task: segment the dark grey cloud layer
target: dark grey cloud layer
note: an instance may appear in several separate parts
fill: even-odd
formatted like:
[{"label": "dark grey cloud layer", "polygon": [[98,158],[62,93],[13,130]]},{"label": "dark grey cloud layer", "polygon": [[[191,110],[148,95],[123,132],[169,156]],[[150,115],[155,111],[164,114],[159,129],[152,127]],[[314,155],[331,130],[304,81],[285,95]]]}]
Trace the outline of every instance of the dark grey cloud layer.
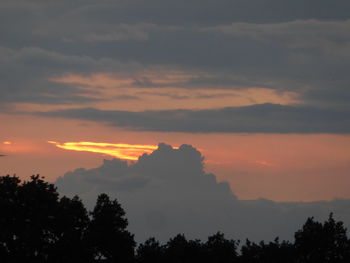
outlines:
[{"label": "dark grey cloud layer", "polygon": [[[97,68],[104,70],[112,68],[120,69],[122,64],[120,62],[106,58],[94,58],[82,55],[69,55],[34,47],[28,47],[17,49],[0,47],[0,57],[4,63],[0,63],[0,102],[26,102],[54,104],[61,104],[82,103],[91,101],[96,99],[86,96],[90,93],[70,84],[57,83],[50,80],[52,78],[57,77],[66,72],[75,72],[86,73],[95,71]],[[135,67],[135,64],[129,63],[130,70]],[[127,67],[127,62],[123,67]]]},{"label": "dark grey cloud layer", "polygon": [[[262,1],[258,0],[193,0],[189,1],[183,0],[176,1],[168,0],[153,0],[145,1],[139,0],[121,1],[109,0],[97,1],[89,0],[83,1],[77,0],[53,2],[54,1],[33,1],[14,0],[10,1],[2,1],[1,7],[4,10],[2,15],[3,21],[7,21],[11,19],[11,15],[23,16],[24,19],[45,18],[49,16],[56,18],[64,13],[68,19],[76,16],[94,22],[100,22],[108,24],[129,22],[133,23],[141,21],[165,24],[224,24],[232,21],[237,22],[249,22],[260,23],[288,21],[299,19],[344,20],[350,17],[348,10],[350,6],[349,2],[345,0],[310,0],[306,1],[302,0],[266,0]],[[21,20],[16,23],[21,25]]]},{"label": "dark grey cloud layer", "polygon": [[[76,104],[80,106],[97,99],[91,93],[100,91],[83,90],[74,85],[52,82],[51,78],[63,76],[68,73],[87,75],[98,72],[127,74],[156,69],[177,70],[194,75],[189,79],[172,85],[186,89],[221,89],[268,88],[278,91],[290,91],[298,94],[307,119],[312,123],[310,130],[330,132],[347,129],[347,124],[334,123],[333,127],[323,128],[327,120],[339,110],[342,115],[349,109],[350,94],[348,70],[350,66],[350,12],[350,2],[346,0],[265,0],[204,0],[178,1],[168,0],[94,1],[90,0],[38,1],[13,0],[0,2],[0,103],[5,104],[20,102],[29,102],[43,104]],[[153,87],[162,87],[151,81],[134,83],[134,87],[142,87],[146,90]],[[154,123],[140,125],[140,128],[160,130]],[[319,110],[311,108],[322,109],[313,121],[309,117]],[[297,131],[308,132],[309,127],[298,128]],[[138,113],[147,118],[155,119],[144,113]],[[302,117],[295,117],[298,125]],[[123,127],[129,124],[119,121]],[[215,127],[217,123],[205,125]],[[122,96],[117,99],[131,99]],[[191,116],[198,113],[184,113]],[[228,130],[235,130],[229,124]],[[344,119],[343,115],[334,118]],[[244,130],[251,130],[246,125]],[[293,122],[286,127],[294,126]],[[205,128],[212,131],[216,128]],[[294,108],[287,111],[294,112]]]},{"label": "dark grey cloud layer", "polygon": [[94,169],[87,170],[82,168],[67,173],[56,181],[60,194],[69,195],[79,194],[89,207],[93,206],[96,197],[99,193],[104,192],[119,200],[125,209],[130,223],[130,230],[136,234],[137,241],[142,241],[150,236],[154,236],[164,241],[179,233],[184,233],[191,238],[204,238],[218,231],[224,231],[229,237],[242,239],[249,238],[255,240],[273,240],[277,235],[285,239],[292,239],[294,232],[302,226],[308,216],[314,216],[319,220],[324,220],[330,212],[334,212],[336,218],[344,221],[346,226],[350,226],[350,200],[335,200],[330,202],[292,203],[279,203],[263,199],[247,201],[237,199],[231,191],[228,183],[218,183],[214,175],[205,172],[203,168],[203,158],[197,150],[188,145],[183,145],[178,149],[173,149],[170,145],[160,144],[157,150],[150,154],[141,156],[139,160],[133,164],[129,165],[124,161],[118,160],[105,160],[101,166]]},{"label": "dark grey cloud layer", "polygon": [[101,122],[105,122],[111,125],[139,130],[149,131],[207,133],[215,132],[238,133],[255,133],[255,132],[268,133],[350,133],[350,122],[349,118],[350,114],[350,110],[337,110],[309,107],[287,106],[272,104],[261,104],[257,105],[240,107],[231,107],[219,109],[207,110],[176,110],[154,111],[135,112],[123,111],[106,111],[90,108],[66,110],[38,113],[42,116],[72,118]]}]

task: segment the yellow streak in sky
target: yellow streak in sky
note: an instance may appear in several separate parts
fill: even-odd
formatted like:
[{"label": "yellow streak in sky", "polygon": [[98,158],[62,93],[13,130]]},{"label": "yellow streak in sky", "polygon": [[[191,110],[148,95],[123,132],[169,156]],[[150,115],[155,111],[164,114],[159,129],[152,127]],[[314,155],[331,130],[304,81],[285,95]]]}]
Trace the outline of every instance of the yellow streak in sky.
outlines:
[{"label": "yellow streak in sky", "polygon": [[105,143],[87,142],[72,142],[60,143],[53,141],[48,141],[48,143],[54,144],[56,147],[67,150],[80,151],[92,152],[96,153],[100,153],[112,156],[120,159],[129,160],[138,160],[138,157],[145,153],[150,153],[159,147],[152,145],[142,145],[120,144]]},{"label": "yellow streak in sky", "polygon": [[12,143],[13,142],[6,141],[2,143],[6,145],[11,145]]}]

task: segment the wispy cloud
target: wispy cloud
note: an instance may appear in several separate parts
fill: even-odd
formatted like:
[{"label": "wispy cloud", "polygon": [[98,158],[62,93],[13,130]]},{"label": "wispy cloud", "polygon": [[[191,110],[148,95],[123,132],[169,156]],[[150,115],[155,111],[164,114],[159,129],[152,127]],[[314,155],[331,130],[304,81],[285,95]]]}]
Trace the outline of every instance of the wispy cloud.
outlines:
[{"label": "wispy cloud", "polygon": [[115,157],[120,159],[129,160],[137,160],[141,155],[145,153],[149,153],[158,148],[156,145],[145,145],[123,144],[119,143],[119,144],[108,143],[90,142],[70,142],[60,143],[53,141],[49,141],[47,142],[53,144],[57,147],[66,150],[99,153]]}]

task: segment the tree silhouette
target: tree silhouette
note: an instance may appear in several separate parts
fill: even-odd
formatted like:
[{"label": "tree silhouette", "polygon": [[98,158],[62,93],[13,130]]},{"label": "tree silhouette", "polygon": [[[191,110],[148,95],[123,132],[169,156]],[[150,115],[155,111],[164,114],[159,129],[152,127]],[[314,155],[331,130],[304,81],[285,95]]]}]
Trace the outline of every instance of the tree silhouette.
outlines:
[{"label": "tree silhouette", "polygon": [[202,252],[202,246],[199,240],[190,241],[189,242],[183,234],[178,234],[173,238],[169,240],[165,246],[164,251],[164,262],[182,263],[199,262],[201,258]]},{"label": "tree silhouette", "polygon": [[241,248],[241,253],[236,252],[240,241],[226,239],[223,233],[219,232],[209,237],[205,244],[198,240],[187,240],[183,234],[179,234],[169,240],[165,245],[161,245],[155,238],[150,238],[138,247],[136,258],[134,252],[136,244],[132,234],[127,230],[128,222],[125,216],[125,212],[117,200],[112,200],[105,194],[99,195],[93,211],[89,213],[80,199],[76,196],[72,198],[60,197],[54,185],[47,182],[37,175],[23,182],[17,176],[6,176],[0,177],[0,262],[11,263],[23,262],[36,263],[47,262],[51,263],[72,262],[78,263],[87,262],[119,262],[126,263],[133,262],[144,263],[148,262],[157,263],[161,262],[178,263],[236,262],[243,263],[336,263],[350,262],[350,242],[347,236],[346,229],[341,221],[335,221],[332,213],[324,223],[316,222],[313,217],[308,218],[302,228],[295,233],[295,244],[285,241],[280,242],[278,238],[271,242],[266,242],[255,243],[248,240]]},{"label": "tree silhouette", "polygon": [[295,246],[299,262],[306,262],[310,263],[317,262],[330,262],[334,263],[343,262],[350,262],[350,245],[345,231],[347,231],[342,222],[335,222],[332,212],[328,219],[324,224],[314,221],[313,217],[307,219],[301,230],[297,231],[295,234]]},{"label": "tree silhouette", "polygon": [[89,220],[88,213],[81,200],[76,196],[71,199],[66,197],[61,198],[58,205],[59,212],[56,218],[56,229],[57,240],[54,247],[51,250],[49,260],[51,262],[84,262],[88,262],[92,257],[85,240],[85,235]]},{"label": "tree silhouette", "polygon": [[17,176],[6,176],[0,177],[0,262],[98,262],[103,260],[107,262],[133,262],[135,243],[133,237],[126,229],[128,223],[124,211],[116,200],[111,201],[107,195],[103,194],[98,197],[96,205],[90,217],[82,202],[77,196],[72,198],[64,197],[60,198],[55,186],[45,181],[37,175],[31,177],[29,181],[22,182]]},{"label": "tree silhouette", "polygon": [[134,249],[136,244],[133,237],[126,229],[128,222],[125,216],[125,212],[116,200],[111,201],[106,193],[98,196],[96,205],[94,209],[91,213],[92,218],[88,227],[87,234],[87,239],[88,245],[92,251],[94,259],[97,261],[112,262],[132,262],[134,257]]},{"label": "tree silhouette", "polygon": [[18,177],[5,176],[0,179],[0,189],[1,195],[0,208],[3,214],[0,220],[1,244],[9,260],[16,262],[34,262],[47,260],[49,251],[57,239],[55,233],[56,219],[58,211],[58,194],[54,186],[44,181],[38,176],[31,176],[31,180],[22,184]]},{"label": "tree silhouette", "polygon": [[238,255],[236,250],[239,243],[239,241],[225,239],[224,234],[218,231],[215,235],[208,237],[208,239],[204,246],[206,253],[206,262],[238,262]]},{"label": "tree silhouette", "polygon": [[258,244],[255,243],[248,240],[246,240],[246,244],[242,246],[241,251],[241,261],[239,262],[246,263],[277,263],[281,262],[288,263],[296,262],[295,259],[295,252],[293,244],[285,241],[279,242],[278,237],[272,242],[266,243],[262,241]]},{"label": "tree silhouette", "polygon": [[157,263],[165,262],[164,260],[164,256],[165,248],[162,246],[160,244],[155,238],[148,238],[144,243],[139,245],[137,249],[137,257],[136,255],[137,262],[142,263],[146,263],[150,262]]},{"label": "tree silhouette", "polygon": [[0,209],[1,213],[0,220],[0,257],[5,261],[9,261],[12,255],[15,255],[16,249],[16,240],[18,233],[18,224],[20,219],[19,216],[20,208],[18,198],[18,187],[21,181],[16,177],[5,176],[0,178]]}]

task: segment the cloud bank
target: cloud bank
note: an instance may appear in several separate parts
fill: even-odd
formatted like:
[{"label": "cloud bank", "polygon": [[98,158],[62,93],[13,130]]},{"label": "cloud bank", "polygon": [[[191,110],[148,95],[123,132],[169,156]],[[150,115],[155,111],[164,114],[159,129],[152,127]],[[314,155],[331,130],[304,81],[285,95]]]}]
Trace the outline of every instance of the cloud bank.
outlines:
[{"label": "cloud bank", "polygon": [[98,194],[104,192],[119,200],[126,211],[130,224],[130,230],[136,234],[137,241],[142,241],[151,236],[164,241],[179,233],[184,233],[190,238],[199,238],[203,239],[217,231],[224,231],[228,237],[243,239],[248,238],[255,240],[271,240],[278,236],[284,239],[292,239],[294,232],[302,226],[308,216],[314,216],[320,220],[325,219],[330,212],[334,212],[336,219],[343,220],[346,226],[350,226],[350,200],[336,200],[329,202],[324,201],[307,203],[279,203],[263,199],[246,201],[237,199],[226,182],[217,182],[215,176],[204,171],[203,164],[203,156],[194,148],[189,145],[183,145],[177,149],[165,144],[159,144],[158,149],[151,153],[142,155],[137,162],[128,165],[127,162],[116,159],[104,161],[100,167],[88,170],[80,168],[66,174],[62,177],[57,179],[56,184],[61,194],[70,195],[78,194],[91,208]]},{"label": "cloud bank", "polygon": [[104,122],[114,126],[146,131],[173,132],[210,133],[216,132],[229,133],[321,133],[331,133],[348,134],[350,130],[349,110],[343,109],[324,109],[315,107],[297,106],[286,106],[274,104],[261,104],[257,105],[240,107],[229,107],[220,109],[204,110],[168,110],[136,112],[124,111],[106,111],[90,108],[55,111],[47,112],[38,114],[43,116],[71,118]]},{"label": "cloud bank", "polygon": [[62,83],[55,83],[49,80],[70,73],[89,75],[97,72],[110,73],[136,73],[145,69],[152,70],[162,69],[175,70],[181,69],[191,75],[202,75],[191,78],[187,83],[173,83],[188,88],[235,89],[245,87],[262,87],[296,92],[306,104],[337,107],[342,106],[347,107],[350,96],[348,87],[349,79],[348,68],[350,67],[349,40],[350,16],[348,11],[350,6],[347,0],[335,0],[331,3],[327,0],[282,0],[232,0],[179,1],[161,0],[142,1],[134,0],[126,2],[118,1],[60,1],[56,3],[39,1],[33,2],[16,0],[0,2],[0,32],[3,37],[0,47],[0,57],[3,62],[0,66],[0,103],[76,104],[83,105],[96,100],[91,93],[76,86]]}]

